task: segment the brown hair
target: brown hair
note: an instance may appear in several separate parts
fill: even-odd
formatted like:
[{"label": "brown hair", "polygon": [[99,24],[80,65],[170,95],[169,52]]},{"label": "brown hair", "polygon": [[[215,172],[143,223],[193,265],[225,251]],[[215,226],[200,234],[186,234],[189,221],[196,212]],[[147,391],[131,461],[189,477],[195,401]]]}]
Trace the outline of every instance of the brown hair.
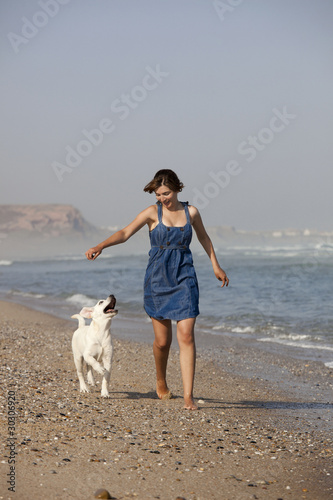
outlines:
[{"label": "brown hair", "polygon": [[157,172],[154,177],[152,181],[151,181],[144,187],[144,191],[151,193],[156,191],[161,185],[165,185],[170,189],[175,192],[181,192],[184,187],[183,183],[179,179],[177,175],[172,170],[168,169],[162,169]]}]

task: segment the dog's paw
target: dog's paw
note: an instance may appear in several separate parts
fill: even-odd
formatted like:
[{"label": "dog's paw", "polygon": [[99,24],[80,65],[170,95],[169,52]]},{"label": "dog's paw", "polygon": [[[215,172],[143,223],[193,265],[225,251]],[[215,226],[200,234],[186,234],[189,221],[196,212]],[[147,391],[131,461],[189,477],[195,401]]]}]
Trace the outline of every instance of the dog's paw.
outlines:
[{"label": "dog's paw", "polygon": [[97,371],[98,371],[99,374],[104,375],[104,374],[106,371],[106,369],[104,367],[100,366]]},{"label": "dog's paw", "polygon": [[85,386],[84,387],[80,387],[80,392],[83,393],[88,393],[90,392],[88,388]]},{"label": "dog's paw", "polygon": [[102,392],[101,395],[101,397],[105,398],[109,398],[110,396],[108,392]]}]

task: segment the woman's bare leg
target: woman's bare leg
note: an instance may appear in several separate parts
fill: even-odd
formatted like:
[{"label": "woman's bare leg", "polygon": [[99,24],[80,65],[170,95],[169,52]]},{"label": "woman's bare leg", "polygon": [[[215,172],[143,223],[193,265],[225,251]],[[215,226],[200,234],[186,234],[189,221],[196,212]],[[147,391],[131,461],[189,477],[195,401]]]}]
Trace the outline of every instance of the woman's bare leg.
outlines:
[{"label": "woman's bare leg", "polygon": [[177,335],[180,351],[180,361],[184,393],[184,409],[195,410],[199,408],[195,404],[193,398],[193,392],[196,356],[196,349],[194,335],[195,318],[189,318],[177,322]]},{"label": "woman's bare leg", "polygon": [[155,338],[153,345],[153,351],[155,360],[156,372],[156,390],[157,394],[160,399],[171,397],[171,394],[168,388],[166,380],[166,374],[169,352],[172,340],[172,327],[171,320],[159,320],[152,318],[152,322],[154,330]]}]

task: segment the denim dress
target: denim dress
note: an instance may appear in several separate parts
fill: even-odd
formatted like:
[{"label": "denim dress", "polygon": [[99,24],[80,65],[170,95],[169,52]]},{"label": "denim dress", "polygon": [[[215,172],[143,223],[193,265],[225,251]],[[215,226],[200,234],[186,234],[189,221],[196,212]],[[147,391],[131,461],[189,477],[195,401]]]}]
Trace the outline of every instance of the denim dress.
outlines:
[{"label": "denim dress", "polygon": [[165,319],[180,320],[195,317],[199,314],[198,304],[199,300],[199,292],[197,279],[193,263],[192,254],[189,248],[192,237],[192,228],[187,203],[182,202],[184,207],[187,221],[184,227],[173,227],[165,226],[162,221],[162,204],[158,201],[158,225],[149,233],[151,246],[144,282],[144,309],[150,317],[161,320]]}]

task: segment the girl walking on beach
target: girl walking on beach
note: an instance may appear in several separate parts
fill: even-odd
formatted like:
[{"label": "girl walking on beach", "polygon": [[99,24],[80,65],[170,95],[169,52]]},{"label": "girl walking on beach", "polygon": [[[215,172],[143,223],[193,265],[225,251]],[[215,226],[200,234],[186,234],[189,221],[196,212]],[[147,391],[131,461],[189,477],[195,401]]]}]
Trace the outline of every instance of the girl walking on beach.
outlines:
[{"label": "girl walking on beach", "polygon": [[172,320],[177,321],[177,336],[180,352],[180,361],[184,394],[184,408],[191,410],[198,409],[193,399],[193,391],[196,355],[194,332],[195,320],[199,313],[198,303],[199,299],[198,283],[189,246],[192,236],[192,226],[195,231],[199,241],[210,258],[215,276],[224,285],[228,286],[229,281],[226,274],[219,264],[211,241],[206,231],[198,210],[194,207],[177,199],[184,186],[172,170],[165,169],[157,172],[152,181],[145,186],[144,191],[156,195],[157,203],[145,209],[126,227],[118,231],[101,243],[87,251],[85,255],[90,260],[96,259],[105,248],[125,242],[144,226],[148,224],[151,247],[144,282],[144,308],[152,320],[155,337],[153,348],[156,370],[156,391],[159,398],[163,400],[173,397],[166,382],[167,363],[172,339]]}]

